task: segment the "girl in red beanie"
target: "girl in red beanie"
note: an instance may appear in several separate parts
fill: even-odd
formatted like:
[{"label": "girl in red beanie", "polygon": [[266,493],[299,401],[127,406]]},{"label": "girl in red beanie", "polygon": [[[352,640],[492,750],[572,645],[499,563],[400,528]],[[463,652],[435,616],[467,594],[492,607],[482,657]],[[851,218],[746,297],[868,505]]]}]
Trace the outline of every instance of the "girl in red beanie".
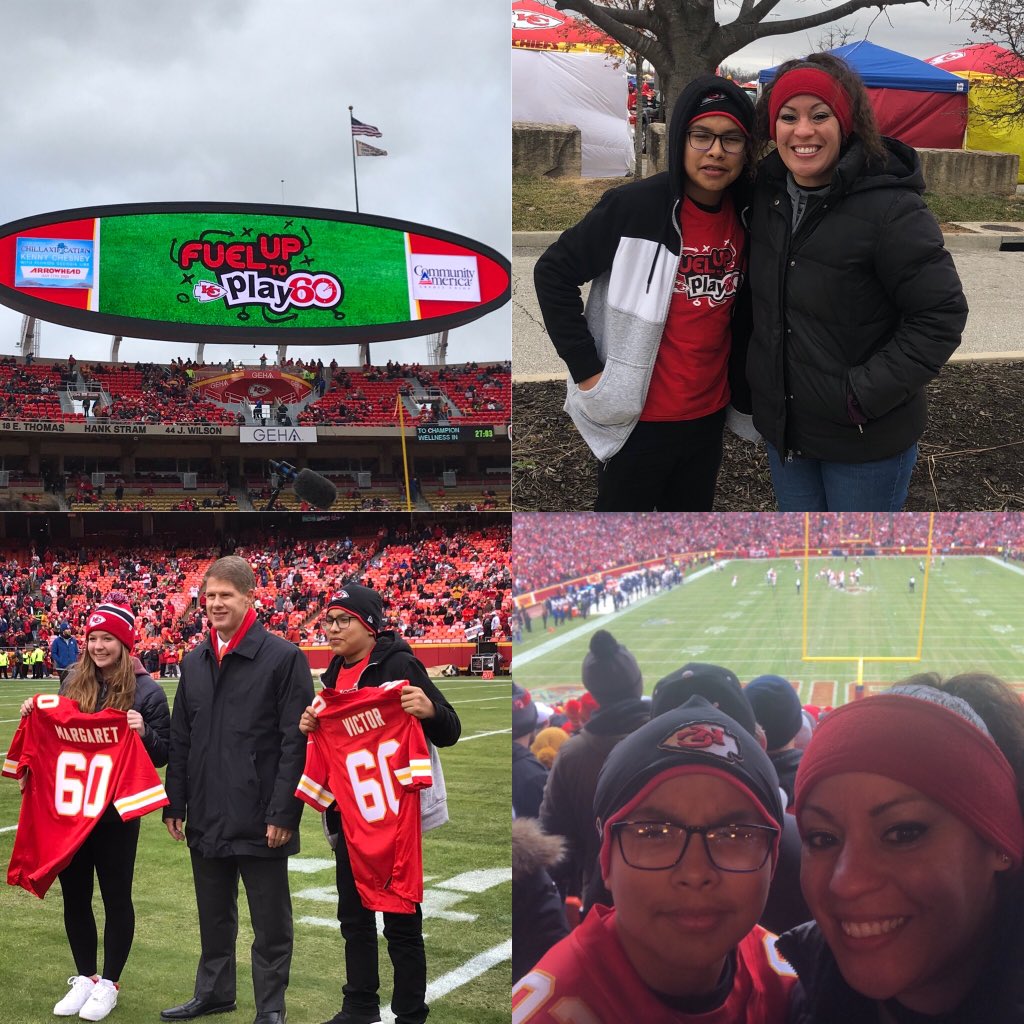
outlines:
[{"label": "girl in red beanie", "polygon": [[[123,820],[112,801],[100,813],[94,827],[59,876],[63,896],[65,928],[78,974],[69,978],[70,991],[53,1007],[53,1014],[95,1021],[104,1019],[117,1004],[120,977],[133,942],[135,918],[131,892],[141,818]],[[166,765],[170,728],[167,695],[131,653],[136,640],[135,618],[123,593],[113,591],[104,603],[95,606],[85,623],[86,647],[60,687],[60,695],[76,702],[81,711],[90,714],[111,709],[126,712],[127,727],[138,734],[155,767]],[[99,883],[105,914],[102,976],[99,972],[97,928],[92,903],[95,878]],[[34,697],[20,707],[23,716],[33,711]],[[28,772],[19,781],[24,791]]]},{"label": "girl in red beanie", "polygon": [[1021,799],[1024,759],[1024,709],[1014,691],[992,676],[958,676],[942,684],[931,675],[913,678],[883,694],[841,706],[818,724],[797,773],[795,810],[804,844],[801,884],[815,921],[795,929],[779,939],[779,948],[797,970],[803,989],[791,1024],[902,1024],[908,1022],[972,1024],[1024,1021],[1024,895],[1020,870],[1024,852],[1024,820]]}]

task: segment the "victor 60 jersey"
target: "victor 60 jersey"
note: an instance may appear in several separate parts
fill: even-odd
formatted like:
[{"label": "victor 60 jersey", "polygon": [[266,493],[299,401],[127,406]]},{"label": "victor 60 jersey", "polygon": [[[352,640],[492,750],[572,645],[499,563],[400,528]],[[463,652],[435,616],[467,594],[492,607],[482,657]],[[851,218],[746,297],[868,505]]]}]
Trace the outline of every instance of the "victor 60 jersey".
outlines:
[{"label": "victor 60 jersey", "polygon": [[420,802],[416,791],[432,785],[429,752],[420,721],[400,708],[401,690],[407,679],[372,687],[342,691],[325,688],[314,701],[320,727],[309,736],[305,769],[295,795],[322,812],[337,800],[343,832],[359,897],[368,910],[413,913],[423,897]]},{"label": "victor 60 jersey", "polygon": [[169,802],[155,768],[138,735],[127,726],[127,712],[108,709],[94,714],[82,713],[76,702],[56,695],[37,694],[34,711],[21,720],[3,765],[2,774],[16,779],[29,769],[8,875],[8,883],[22,887],[42,898],[59,872],[63,871],[111,802],[126,822],[164,806]]}]

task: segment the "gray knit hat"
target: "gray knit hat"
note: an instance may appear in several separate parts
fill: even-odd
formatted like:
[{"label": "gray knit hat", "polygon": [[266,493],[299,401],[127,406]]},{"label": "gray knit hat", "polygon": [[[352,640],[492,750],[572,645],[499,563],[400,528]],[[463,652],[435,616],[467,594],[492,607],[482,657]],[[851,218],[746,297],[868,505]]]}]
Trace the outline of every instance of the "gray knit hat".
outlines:
[{"label": "gray knit hat", "polygon": [[635,657],[626,647],[622,645],[606,630],[597,630],[591,638],[588,653],[582,662],[582,680],[585,687],[602,706],[630,698],[639,698],[643,691],[642,673]]}]

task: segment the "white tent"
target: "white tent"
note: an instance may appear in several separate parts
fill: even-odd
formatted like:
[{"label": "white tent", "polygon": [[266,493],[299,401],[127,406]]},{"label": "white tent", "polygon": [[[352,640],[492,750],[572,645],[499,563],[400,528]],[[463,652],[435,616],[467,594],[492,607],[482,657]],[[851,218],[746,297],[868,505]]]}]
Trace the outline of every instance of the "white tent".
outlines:
[{"label": "white tent", "polygon": [[619,177],[631,172],[633,164],[633,146],[627,111],[627,75],[625,67],[602,53],[520,49],[514,47],[512,54],[512,120],[550,124],[573,124],[580,128],[582,140],[582,174],[586,177]]}]

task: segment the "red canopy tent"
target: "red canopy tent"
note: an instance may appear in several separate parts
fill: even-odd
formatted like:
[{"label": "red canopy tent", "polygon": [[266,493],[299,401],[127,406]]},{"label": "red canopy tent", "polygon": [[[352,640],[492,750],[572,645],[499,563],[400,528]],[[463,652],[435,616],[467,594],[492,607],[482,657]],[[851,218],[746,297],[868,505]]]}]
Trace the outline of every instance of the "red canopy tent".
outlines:
[{"label": "red canopy tent", "polygon": [[581,50],[622,53],[621,45],[591,24],[533,0],[514,0],[512,7],[512,47],[542,50],[560,50],[564,51]]},{"label": "red canopy tent", "polygon": [[928,63],[953,73],[964,74],[970,72],[1008,77],[1024,77],[1024,61],[1017,57],[1013,52],[993,43],[983,43],[967,46],[926,59]]}]

